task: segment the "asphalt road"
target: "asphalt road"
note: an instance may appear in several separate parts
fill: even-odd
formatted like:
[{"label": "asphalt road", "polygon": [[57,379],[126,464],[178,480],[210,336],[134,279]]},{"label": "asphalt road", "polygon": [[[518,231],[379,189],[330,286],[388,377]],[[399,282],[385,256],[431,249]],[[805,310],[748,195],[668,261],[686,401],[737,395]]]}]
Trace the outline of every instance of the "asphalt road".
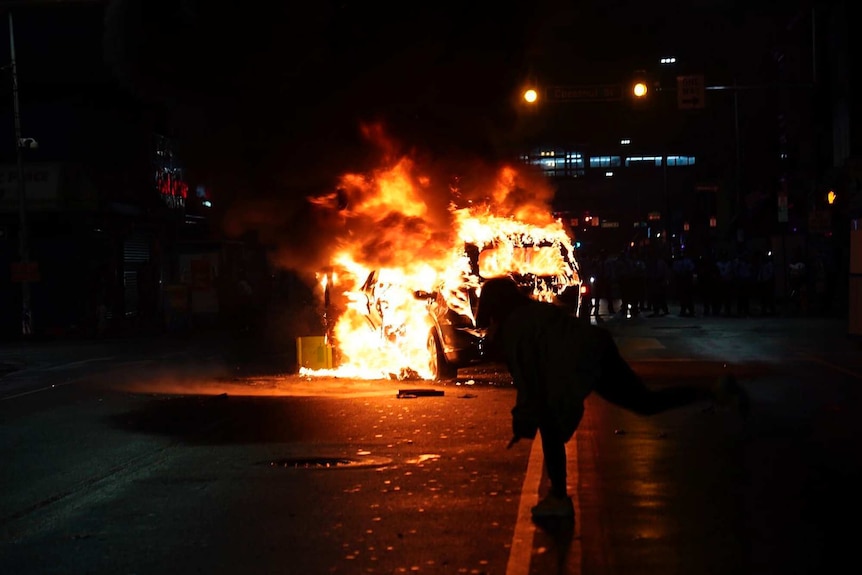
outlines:
[{"label": "asphalt road", "polygon": [[252,369],[210,341],[178,345],[168,341],[98,342],[40,348],[0,348],[0,363],[13,367],[0,380],[0,478],[0,574],[317,573],[642,574],[821,573],[839,569],[852,558],[859,529],[854,523],[859,506],[862,356],[858,339],[848,338],[842,321],[815,319],[688,319],[669,317],[608,322],[625,356],[652,386],[683,380],[705,386],[730,369],[752,396],[752,416],[744,421],[735,410],[703,404],[649,418],[637,417],[591,396],[584,422],[569,447],[569,481],[577,511],[575,526],[537,527],[529,520],[529,508],[545,490],[539,445],[525,441],[506,451],[514,393],[505,373],[492,367],[460,373],[457,381],[446,383],[317,379]]}]

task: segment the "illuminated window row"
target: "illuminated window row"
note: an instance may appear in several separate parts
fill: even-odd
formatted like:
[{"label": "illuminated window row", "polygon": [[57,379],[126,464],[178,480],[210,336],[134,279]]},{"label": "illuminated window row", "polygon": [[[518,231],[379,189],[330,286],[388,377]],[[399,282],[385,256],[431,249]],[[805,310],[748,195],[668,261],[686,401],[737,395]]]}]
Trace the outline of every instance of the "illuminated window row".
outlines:
[{"label": "illuminated window row", "polygon": [[695,156],[667,156],[667,166],[689,166],[695,164]]},{"label": "illuminated window row", "polygon": [[621,156],[594,156],[589,158],[589,166],[592,168],[596,168],[619,167],[621,164]]},{"label": "illuminated window row", "polygon": [[646,165],[651,164],[655,166],[662,166],[662,156],[630,156],[625,159],[625,166],[628,167],[635,165]]},{"label": "illuminated window row", "polygon": [[[585,160],[582,154],[553,151],[543,151],[536,155],[522,155],[520,159],[525,163],[541,167],[543,172],[547,176],[574,177],[583,176],[585,172]],[[592,156],[588,158],[589,168],[607,168],[639,166],[651,166],[660,167],[664,158],[660,156],[627,156],[624,161],[620,156]],[[690,166],[695,164],[695,156],[666,156],[667,166]]]}]

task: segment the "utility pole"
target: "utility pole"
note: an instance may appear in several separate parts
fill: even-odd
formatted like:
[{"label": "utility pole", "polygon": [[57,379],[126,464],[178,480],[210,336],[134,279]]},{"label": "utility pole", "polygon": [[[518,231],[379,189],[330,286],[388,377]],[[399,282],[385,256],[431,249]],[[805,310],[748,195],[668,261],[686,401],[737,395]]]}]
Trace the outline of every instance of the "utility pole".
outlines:
[{"label": "utility pole", "polygon": [[35,264],[31,265],[29,250],[29,229],[27,217],[26,186],[23,164],[24,150],[37,147],[36,141],[31,138],[22,138],[21,131],[18,80],[12,9],[18,7],[29,7],[41,5],[82,4],[101,4],[106,0],[1,0],[0,7],[7,9],[10,47],[10,61],[14,122],[14,131],[17,166],[17,186],[19,205],[19,267],[22,301],[22,336],[31,336],[33,327],[30,284],[36,272]]},{"label": "utility pole", "polygon": [[23,166],[23,155],[24,141],[21,135],[20,113],[18,93],[18,83],[14,36],[13,16],[10,9],[8,15],[10,46],[13,108],[14,114],[14,130],[17,166],[17,186],[19,205],[19,256],[22,273],[21,281],[22,311],[21,321],[22,329],[22,335],[29,337],[32,333],[32,317],[29,276],[30,272],[29,257],[29,234],[27,218],[26,195],[26,185]]}]

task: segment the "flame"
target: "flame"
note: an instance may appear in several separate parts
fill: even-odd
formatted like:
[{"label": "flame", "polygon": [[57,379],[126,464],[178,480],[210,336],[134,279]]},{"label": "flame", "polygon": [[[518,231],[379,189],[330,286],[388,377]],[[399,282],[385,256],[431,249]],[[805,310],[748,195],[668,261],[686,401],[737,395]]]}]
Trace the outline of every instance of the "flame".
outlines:
[{"label": "flame", "polygon": [[[330,309],[327,313],[329,344],[336,349],[337,367],[330,370],[301,370],[301,374],[363,378],[431,378],[428,338],[432,325],[427,299],[437,296],[462,318],[465,326],[473,326],[476,296],[484,279],[509,274],[532,278],[534,297],[547,300],[579,281],[572,243],[563,224],[553,217],[539,195],[524,185],[524,177],[514,167],[504,166],[485,192],[465,201],[460,190],[443,185],[445,202],[440,202],[434,178],[420,173],[414,161],[407,157],[395,158],[390,165],[366,174],[345,174],[337,191],[308,199],[319,208],[337,211],[339,224],[331,231],[334,246],[326,270],[318,276]],[[456,198],[467,205],[456,205]]]}]

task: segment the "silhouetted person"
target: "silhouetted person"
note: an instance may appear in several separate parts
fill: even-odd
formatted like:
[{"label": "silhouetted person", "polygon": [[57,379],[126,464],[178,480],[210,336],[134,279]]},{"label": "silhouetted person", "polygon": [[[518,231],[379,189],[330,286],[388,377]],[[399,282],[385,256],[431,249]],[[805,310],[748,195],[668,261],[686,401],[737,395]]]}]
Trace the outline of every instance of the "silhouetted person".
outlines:
[{"label": "silhouetted person", "polygon": [[609,402],[641,415],[651,415],[712,398],[726,404],[734,399],[742,410],[747,410],[747,396],[731,376],[724,376],[713,389],[688,385],[666,386],[659,390],[649,390],[622,357],[610,333],[603,328],[581,322],[559,306],[531,299],[511,278],[495,278],[482,285],[476,319],[477,327],[486,328],[488,344],[505,360],[517,392],[516,404],[512,410],[513,437],[509,447],[522,438],[533,438],[540,431],[545,465],[550,482],[550,493],[532,508],[533,519],[574,517],[574,509],[566,487],[567,472],[565,444],[571,439],[583,416],[585,399],[593,390]]},{"label": "silhouetted person", "polygon": [[619,287],[621,303],[620,306],[620,313],[624,319],[628,315],[634,317],[639,314],[637,292],[637,279],[635,274],[634,261],[629,252],[622,252],[618,257],[616,261],[616,275]]},{"label": "silhouetted person", "polygon": [[726,254],[722,254],[717,261],[717,265],[719,272],[719,292],[721,300],[721,308],[726,316],[733,316],[733,304],[736,297],[736,283],[734,265],[734,261]]},{"label": "silhouetted person", "polygon": [[733,262],[735,290],[737,301],[737,313],[741,318],[750,315],[750,303],[751,295],[754,289],[755,277],[755,271],[748,255],[744,253],[737,256]]},{"label": "silhouetted person", "polygon": [[606,252],[602,249],[596,269],[595,294],[595,307],[594,312],[596,317],[599,317],[601,299],[606,299],[609,316],[615,314],[613,296],[613,285],[615,277],[614,268],[614,262],[608,258]]},{"label": "silhouetted person", "polygon": [[697,285],[702,302],[703,310],[703,314],[706,316],[712,315],[717,316],[721,314],[721,295],[719,282],[720,280],[719,271],[715,260],[711,254],[707,254],[698,260],[697,269]]},{"label": "silhouetted person", "polygon": [[695,266],[693,261],[686,253],[682,253],[679,257],[674,260],[672,267],[677,298],[680,306],[680,311],[679,315],[682,317],[695,317],[694,298],[694,286]]},{"label": "silhouetted person", "polygon": [[667,296],[670,273],[670,269],[665,259],[659,253],[654,253],[647,262],[646,266],[647,288],[651,313],[647,317],[655,317],[659,315],[666,316],[669,312]]},{"label": "silhouetted person", "polygon": [[760,309],[761,315],[773,315],[776,313],[775,296],[775,282],[774,265],[771,255],[760,255],[756,265],[757,272],[756,285],[756,290],[759,297]]}]

